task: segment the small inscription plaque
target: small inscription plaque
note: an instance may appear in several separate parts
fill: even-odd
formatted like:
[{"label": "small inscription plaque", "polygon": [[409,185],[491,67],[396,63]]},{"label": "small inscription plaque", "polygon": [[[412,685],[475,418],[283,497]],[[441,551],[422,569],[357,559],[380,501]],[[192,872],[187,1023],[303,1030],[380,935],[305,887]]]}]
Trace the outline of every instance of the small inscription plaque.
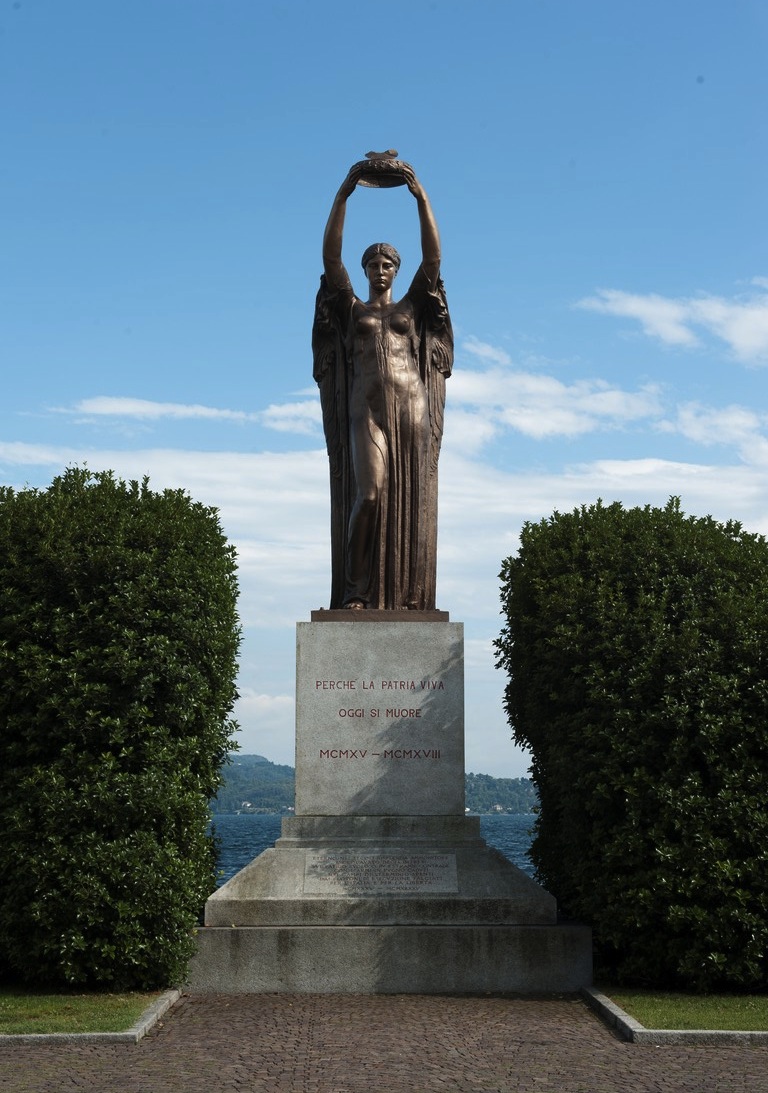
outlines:
[{"label": "small inscription plaque", "polygon": [[386,894],[424,894],[457,893],[458,887],[455,853],[415,854],[387,851],[375,854],[343,850],[306,851],[304,894],[351,896]]}]

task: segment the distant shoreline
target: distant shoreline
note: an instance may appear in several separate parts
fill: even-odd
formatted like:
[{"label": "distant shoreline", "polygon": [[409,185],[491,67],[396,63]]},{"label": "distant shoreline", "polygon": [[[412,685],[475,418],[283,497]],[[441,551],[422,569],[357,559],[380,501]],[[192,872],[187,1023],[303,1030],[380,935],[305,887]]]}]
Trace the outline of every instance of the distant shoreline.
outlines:
[{"label": "distant shoreline", "polygon": [[[258,808],[231,810],[219,809],[212,813],[212,817],[221,816],[246,815],[275,815],[290,816],[294,814],[292,808],[271,809]],[[468,816],[496,816],[519,815],[528,815],[535,817],[537,813],[529,809],[509,809],[481,811],[470,809],[464,813]]]},{"label": "distant shoreline", "polygon": [[[295,770],[292,766],[273,763],[261,755],[232,753],[222,771],[223,784],[210,806],[214,815],[258,814],[269,815],[290,815],[295,800]],[[538,802],[535,788],[529,778],[496,778],[489,775],[470,772],[465,775],[465,802],[471,815],[516,815],[532,813]]]}]

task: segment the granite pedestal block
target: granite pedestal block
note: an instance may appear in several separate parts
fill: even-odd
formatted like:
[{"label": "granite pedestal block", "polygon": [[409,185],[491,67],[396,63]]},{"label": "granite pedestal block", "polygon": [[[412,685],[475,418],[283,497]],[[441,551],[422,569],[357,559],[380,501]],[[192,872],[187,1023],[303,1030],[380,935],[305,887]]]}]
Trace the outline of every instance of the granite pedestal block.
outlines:
[{"label": "granite pedestal block", "polygon": [[464,716],[463,627],[460,623],[398,622],[384,621],[362,625],[354,622],[299,623],[297,628],[296,715],[296,815],[372,815],[383,816],[464,814]]}]

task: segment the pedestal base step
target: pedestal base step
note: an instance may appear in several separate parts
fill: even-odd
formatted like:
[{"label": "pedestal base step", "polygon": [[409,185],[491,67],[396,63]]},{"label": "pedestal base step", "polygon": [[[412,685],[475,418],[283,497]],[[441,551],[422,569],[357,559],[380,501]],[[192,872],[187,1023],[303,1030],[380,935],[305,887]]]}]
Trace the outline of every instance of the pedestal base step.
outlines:
[{"label": "pedestal base step", "polygon": [[303,927],[421,925],[447,926],[556,925],[558,915],[554,898],[479,836],[479,818],[462,816],[390,817],[305,817],[284,818],[282,837],[207,899],[205,914],[206,927]]},{"label": "pedestal base step", "polygon": [[187,989],[203,993],[407,993],[412,994],[517,993],[528,994],[574,992],[591,983],[591,931],[581,924],[562,923],[552,926],[438,926],[202,927],[198,932],[198,950],[190,965]]}]

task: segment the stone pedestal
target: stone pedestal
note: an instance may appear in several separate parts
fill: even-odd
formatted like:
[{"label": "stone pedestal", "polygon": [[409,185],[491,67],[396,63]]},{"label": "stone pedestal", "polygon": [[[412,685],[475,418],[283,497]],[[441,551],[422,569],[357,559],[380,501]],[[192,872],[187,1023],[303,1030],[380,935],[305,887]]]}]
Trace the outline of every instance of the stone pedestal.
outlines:
[{"label": "stone pedestal", "polygon": [[317,621],[297,624],[296,813],[283,821],[281,839],[210,897],[190,973],[191,989],[214,991],[393,992],[574,991],[591,981],[590,931],[577,924],[558,923],[554,898],[480,838],[479,818],[464,815],[463,628],[441,614],[397,617],[383,612],[321,612]]},{"label": "stone pedestal", "polygon": [[[463,625],[449,622],[344,622],[299,623],[297,628],[296,815],[355,816],[464,815],[464,710]],[[327,612],[348,617],[352,612]]]}]

